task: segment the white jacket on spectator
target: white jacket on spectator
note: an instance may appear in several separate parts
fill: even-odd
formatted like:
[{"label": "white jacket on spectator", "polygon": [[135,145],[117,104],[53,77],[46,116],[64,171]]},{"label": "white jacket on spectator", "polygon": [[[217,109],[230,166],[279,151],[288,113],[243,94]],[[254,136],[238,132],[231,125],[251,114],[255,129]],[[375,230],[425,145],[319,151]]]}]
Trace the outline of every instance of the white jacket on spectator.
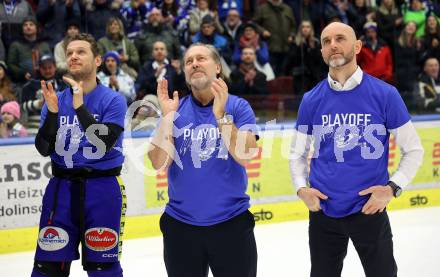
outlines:
[{"label": "white jacket on spectator", "polygon": [[[122,70],[118,69],[116,76],[118,87],[111,87],[111,88],[125,96],[126,100],[127,98],[127,103],[131,103],[135,98],[136,97],[136,93],[134,87],[134,80],[126,73]],[[97,74],[97,76],[102,84],[109,87],[111,75],[108,75],[101,71]]]}]

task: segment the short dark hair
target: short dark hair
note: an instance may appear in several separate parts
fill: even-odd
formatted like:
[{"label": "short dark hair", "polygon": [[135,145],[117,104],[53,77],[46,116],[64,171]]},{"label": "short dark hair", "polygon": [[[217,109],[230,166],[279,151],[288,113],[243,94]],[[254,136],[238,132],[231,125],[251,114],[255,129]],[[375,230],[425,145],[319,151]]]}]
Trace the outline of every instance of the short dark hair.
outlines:
[{"label": "short dark hair", "polygon": [[89,42],[91,47],[91,51],[92,51],[94,57],[98,56],[100,55],[99,50],[97,43],[95,39],[91,34],[85,33],[80,33],[76,35],[75,35],[72,37],[67,38],[66,42],[65,43],[65,51],[67,50],[67,46],[73,41],[77,41],[77,40]]}]

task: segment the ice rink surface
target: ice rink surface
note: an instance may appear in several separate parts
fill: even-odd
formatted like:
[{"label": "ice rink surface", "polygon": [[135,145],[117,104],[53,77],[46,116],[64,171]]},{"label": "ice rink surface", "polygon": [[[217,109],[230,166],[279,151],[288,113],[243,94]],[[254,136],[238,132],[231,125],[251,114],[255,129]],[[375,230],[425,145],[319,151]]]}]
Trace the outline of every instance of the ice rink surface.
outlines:
[{"label": "ice rink surface", "polygon": [[[399,270],[398,277],[440,277],[440,207],[422,208],[389,212],[394,238],[395,255]],[[282,277],[286,276],[301,277],[308,277],[310,266],[308,244],[308,221],[294,221],[282,223],[259,225],[255,229],[258,251],[258,277]],[[162,241],[161,237],[131,240],[124,241],[122,264],[125,277],[165,277],[166,273],[162,258]],[[21,277],[30,276],[33,263],[33,252],[25,252],[16,254],[0,255],[0,277]],[[365,276],[355,249],[350,243],[348,252],[344,265],[342,277],[358,277]],[[70,276],[87,276],[80,266],[80,261],[74,261]]]}]

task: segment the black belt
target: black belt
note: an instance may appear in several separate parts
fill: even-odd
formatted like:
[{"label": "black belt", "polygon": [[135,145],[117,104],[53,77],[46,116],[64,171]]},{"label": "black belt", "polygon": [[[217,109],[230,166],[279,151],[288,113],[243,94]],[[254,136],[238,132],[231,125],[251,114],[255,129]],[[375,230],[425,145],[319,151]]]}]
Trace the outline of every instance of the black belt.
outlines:
[{"label": "black belt", "polygon": [[[79,223],[81,247],[81,253],[82,251],[81,259],[84,270],[87,270],[85,239],[85,183],[86,179],[94,178],[115,176],[119,176],[122,168],[122,166],[117,167],[106,170],[99,170],[85,167],[81,168],[76,168],[68,169],[62,168],[52,161],[52,175],[58,178],[63,179],[67,179],[74,183],[79,184]],[[55,213],[58,197],[59,183],[57,183],[55,189],[54,206],[50,214],[49,223],[50,224]]]}]

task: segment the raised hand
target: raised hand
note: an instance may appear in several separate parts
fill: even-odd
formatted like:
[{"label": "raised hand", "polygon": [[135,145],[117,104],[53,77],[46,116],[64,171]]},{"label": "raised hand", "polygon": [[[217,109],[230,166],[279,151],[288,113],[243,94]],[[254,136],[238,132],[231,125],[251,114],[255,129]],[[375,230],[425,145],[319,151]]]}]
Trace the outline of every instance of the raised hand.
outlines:
[{"label": "raised hand", "polygon": [[48,110],[53,113],[58,113],[58,99],[55,91],[51,83],[50,82],[46,84],[47,83],[43,80],[39,83],[41,83],[41,87],[43,96],[47,106]]},{"label": "raised hand", "polygon": [[74,79],[64,76],[63,75],[63,80],[70,85],[73,91],[73,102],[72,104],[74,109],[76,109],[80,107],[84,102],[83,96],[84,94],[83,86],[83,82],[81,80],[79,83],[74,80]]},{"label": "raised hand", "polygon": [[225,107],[227,102],[228,96],[228,88],[226,83],[220,78],[213,80],[211,87],[211,90],[214,96],[213,111],[214,114],[217,120],[223,117],[225,112]]},{"label": "raised hand", "polygon": [[179,105],[179,101],[178,92],[176,91],[173,92],[173,99],[170,99],[168,95],[168,81],[165,79],[163,79],[158,81],[157,88],[157,96],[162,110],[163,116],[166,116],[168,113],[177,111]]}]

